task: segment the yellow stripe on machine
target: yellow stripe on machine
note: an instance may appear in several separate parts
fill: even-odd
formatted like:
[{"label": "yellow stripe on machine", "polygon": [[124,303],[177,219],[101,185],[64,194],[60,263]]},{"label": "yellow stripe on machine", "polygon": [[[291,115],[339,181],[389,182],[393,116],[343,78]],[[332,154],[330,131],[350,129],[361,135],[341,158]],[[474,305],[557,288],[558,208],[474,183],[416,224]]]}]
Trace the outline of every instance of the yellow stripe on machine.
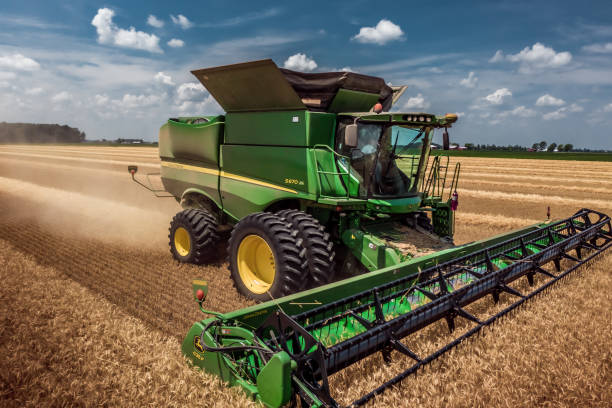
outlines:
[{"label": "yellow stripe on machine", "polygon": [[175,163],[174,162],[162,161],[161,164],[162,166],[172,168],[179,169],[188,170],[219,176],[219,170],[202,167],[190,165]]},{"label": "yellow stripe on machine", "polygon": [[184,164],[174,163],[176,162],[161,161],[162,166],[171,168],[194,171],[207,174],[215,175],[235,180],[270,188],[295,194],[299,193],[295,190],[258,180],[237,175],[214,169]]}]

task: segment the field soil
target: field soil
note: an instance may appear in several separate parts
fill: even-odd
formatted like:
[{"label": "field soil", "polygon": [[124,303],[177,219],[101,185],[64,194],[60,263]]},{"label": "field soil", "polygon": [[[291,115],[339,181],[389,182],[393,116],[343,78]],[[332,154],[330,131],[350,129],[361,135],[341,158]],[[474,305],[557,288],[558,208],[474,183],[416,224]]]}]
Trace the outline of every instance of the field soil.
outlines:
[{"label": "field soil", "polygon": [[[253,406],[239,389],[227,388],[212,376],[190,369],[180,353],[180,342],[193,322],[203,317],[192,300],[190,281],[196,277],[206,278],[210,285],[207,308],[225,312],[253,304],[235,291],[220,246],[218,260],[205,268],[176,263],[168,252],[168,222],[181,207],[172,199],[155,197],[132,182],[125,166],[137,163],[142,174],[160,171],[156,147],[0,146],[0,341],[0,406],[187,406]],[[471,407],[592,406],[610,407],[612,400],[612,258],[608,255],[585,267],[450,354],[371,402],[373,406]],[[549,205],[553,218],[566,217],[584,206],[612,214],[612,163],[462,157],[456,243],[465,243],[544,220]],[[386,367],[377,354],[332,377],[332,394],[344,404],[371,390],[410,363],[394,354],[394,362]],[[446,327],[440,324],[405,340],[421,354],[432,350],[446,338]],[[488,299],[473,306],[473,313],[495,310]],[[501,308],[509,299],[502,296]]]}]

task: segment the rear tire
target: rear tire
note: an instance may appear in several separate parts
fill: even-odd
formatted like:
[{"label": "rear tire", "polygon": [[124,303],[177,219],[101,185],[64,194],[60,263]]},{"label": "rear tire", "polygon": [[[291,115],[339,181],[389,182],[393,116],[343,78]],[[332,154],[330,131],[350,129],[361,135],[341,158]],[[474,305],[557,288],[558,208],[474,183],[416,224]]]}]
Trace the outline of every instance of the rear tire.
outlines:
[{"label": "rear tire", "polygon": [[294,229],[298,229],[299,237],[303,239],[303,245],[306,249],[306,256],[308,263],[308,278],[305,284],[305,289],[319,286],[329,283],[333,280],[335,273],[335,252],[331,241],[329,235],[319,221],[312,216],[299,210],[290,209],[280,211],[277,214],[291,223]]},{"label": "rear tire", "polygon": [[198,264],[202,264],[214,259],[216,253],[214,249],[219,240],[217,232],[217,224],[216,220],[209,212],[199,209],[186,209],[176,214],[171,222],[169,232],[169,242],[170,250],[174,258],[180,262]]},{"label": "rear tire", "polygon": [[252,214],[239,221],[232,231],[228,246],[229,268],[237,290],[247,297],[259,301],[265,301],[281,297],[298,292],[302,288],[307,277],[306,249],[302,245],[303,240],[298,236],[298,231],[292,228],[291,224],[277,215],[265,212]]}]

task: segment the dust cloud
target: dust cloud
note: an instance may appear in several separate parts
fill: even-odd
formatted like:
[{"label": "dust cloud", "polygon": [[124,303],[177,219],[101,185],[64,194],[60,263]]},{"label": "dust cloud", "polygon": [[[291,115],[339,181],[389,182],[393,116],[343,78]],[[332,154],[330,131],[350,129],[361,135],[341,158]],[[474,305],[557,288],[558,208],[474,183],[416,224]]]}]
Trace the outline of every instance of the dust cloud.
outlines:
[{"label": "dust cloud", "polygon": [[152,248],[163,249],[167,248],[167,240],[169,217],[167,213],[133,206],[119,201],[89,196],[78,192],[62,190],[57,188],[47,187],[16,179],[0,177],[0,191],[7,194],[16,201],[24,200],[37,203],[38,211],[34,214],[17,211],[10,216],[15,217],[32,218],[49,228],[63,235],[83,236],[113,243],[119,242],[140,247],[144,246]]}]

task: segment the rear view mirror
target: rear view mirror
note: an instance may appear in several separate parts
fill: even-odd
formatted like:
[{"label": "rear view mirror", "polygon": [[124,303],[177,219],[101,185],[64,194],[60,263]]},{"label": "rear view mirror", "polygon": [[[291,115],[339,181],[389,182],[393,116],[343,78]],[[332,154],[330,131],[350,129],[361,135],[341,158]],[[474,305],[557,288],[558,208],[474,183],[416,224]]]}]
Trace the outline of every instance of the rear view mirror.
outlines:
[{"label": "rear view mirror", "polygon": [[450,149],[450,145],[449,136],[447,129],[445,128],[442,135],[443,137],[443,150],[448,150]]},{"label": "rear view mirror", "polygon": [[357,147],[358,143],[358,126],[355,124],[350,124],[345,127],[344,138],[344,144],[348,147],[354,148]]}]

